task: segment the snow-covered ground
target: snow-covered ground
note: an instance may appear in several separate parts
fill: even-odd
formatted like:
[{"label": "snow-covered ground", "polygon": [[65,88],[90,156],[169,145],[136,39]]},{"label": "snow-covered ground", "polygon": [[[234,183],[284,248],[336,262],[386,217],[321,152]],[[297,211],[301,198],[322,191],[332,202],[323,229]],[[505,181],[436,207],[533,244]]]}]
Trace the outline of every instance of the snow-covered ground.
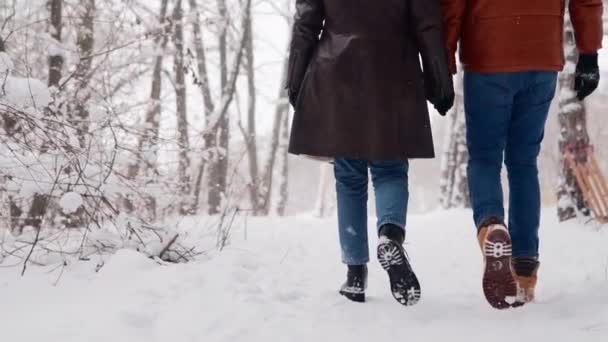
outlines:
[{"label": "snow-covered ground", "polygon": [[[411,218],[407,247],[423,286],[423,299],[417,307],[406,308],[398,305],[389,293],[387,278],[375,260],[371,263],[368,302],[363,304],[350,303],[336,294],[344,275],[344,267],[340,265],[335,221],[303,217],[249,220],[246,240],[242,219],[234,228],[232,242],[222,253],[215,252],[197,262],[174,266],[160,265],[132,251],[123,250],[108,260],[98,273],[94,273],[95,263],[80,262],[67,267],[60,276],[60,269],[31,267],[22,279],[17,268],[0,268],[0,340],[17,342],[38,341],[54,342],[137,341],[211,342],[220,341],[447,341],[605,341],[608,334],[608,230],[572,223],[559,225],[554,218],[554,210],[547,210],[544,215],[541,278],[538,303],[516,310],[501,312],[492,309],[485,303],[480,289],[481,261],[468,211],[437,212]],[[212,238],[195,221],[186,224],[202,239]]]}]

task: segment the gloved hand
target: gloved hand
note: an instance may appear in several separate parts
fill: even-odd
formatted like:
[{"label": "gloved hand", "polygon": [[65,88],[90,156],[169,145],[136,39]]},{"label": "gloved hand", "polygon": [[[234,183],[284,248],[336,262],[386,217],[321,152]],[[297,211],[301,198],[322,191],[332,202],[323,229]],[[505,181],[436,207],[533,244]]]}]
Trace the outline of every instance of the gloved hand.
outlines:
[{"label": "gloved hand", "polygon": [[441,116],[445,116],[447,113],[454,105],[455,95],[453,83],[453,78],[449,70],[447,60],[443,58],[435,58],[425,65],[424,76],[425,74],[425,85],[427,98],[434,106]]},{"label": "gloved hand", "polygon": [[441,98],[437,99],[434,100],[433,104],[435,108],[439,113],[440,115],[445,116],[452,107],[453,107],[455,99],[455,96],[453,88],[449,88],[445,90],[444,94]]},{"label": "gloved hand", "polygon": [[578,99],[582,101],[583,100],[594,92],[599,85],[600,73],[598,63],[598,53],[593,54],[581,54],[576,68],[575,77],[575,89]]}]

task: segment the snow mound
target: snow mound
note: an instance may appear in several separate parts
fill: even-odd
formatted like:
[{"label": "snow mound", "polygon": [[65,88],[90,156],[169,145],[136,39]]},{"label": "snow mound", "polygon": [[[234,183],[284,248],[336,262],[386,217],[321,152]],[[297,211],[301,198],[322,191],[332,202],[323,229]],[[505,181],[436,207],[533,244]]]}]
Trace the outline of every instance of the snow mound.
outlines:
[{"label": "snow mound", "polygon": [[76,212],[84,203],[81,195],[75,192],[67,192],[60,198],[59,205],[61,206],[62,210],[65,214],[71,214]]},{"label": "snow mound", "polygon": [[143,254],[137,251],[129,249],[121,249],[116,252],[105,264],[101,269],[99,273],[102,278],[116,280],[122,279],[125,280],[131,279],[136,272],[147,271],[158,267],[158,264]]},{"label": "snow mound", "polygon": [[51,102],[51,96],[47,86],[42,82],[38,80],[27,78],[23,78],[8,76],[4,89],[6,91],[3,97],[0,93],[0,103],[5,103],[20,110],[31,109],[36,109],[41,110]]}]

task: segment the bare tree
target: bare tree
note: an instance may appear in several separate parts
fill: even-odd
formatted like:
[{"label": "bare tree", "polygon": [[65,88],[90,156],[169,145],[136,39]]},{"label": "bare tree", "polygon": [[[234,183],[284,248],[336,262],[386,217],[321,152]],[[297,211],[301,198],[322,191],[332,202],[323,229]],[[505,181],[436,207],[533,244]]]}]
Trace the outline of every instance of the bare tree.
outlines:
[{"label": "bare tree", "polygon": [[249,99],[247,121],[247,129],[244,133],[248,155],[250,179],[250,185],[249,187],[251,204],[255,215],[259,214],[260,210],[259,199],[259,176],[258,153],[257,139],[256,118],[256,97],[255,74],[254,41],[253,43],[253,28],[251,16],[250,15],[246,25],[246,30],[245,65],[247,77],[248,99]]},{"label": "bare tree", "polygon": [[281,166],[279,172],[280,176],[279,183],[279,195],[276,212],[280,216],[285,216],[289,195],[288,187],[289,183],[289,162],[288,153],[290,121],[288,113],[283,116],[281,131],[281,136],[278,153],[279,157],[279,161]]},{"label": "bare tree", "polygon": [[[50,12],[49,23],[49,28],[50,34],[57,45],[51,52],[49,56],[49,69],[48,86],[58,92],[62,76],[62,72],[64,64],[64,59],[60,47],[62,43],[63,0],[48,0],[47,5]],[[30,225],[40,230],[40,226],[49,204],[49,198],[48,194],[40,193],[35,193],[28,213],[28,219],[24,221],[24,225]]]},{"label": "bare tree", "polygon": [[50,13],[49,24],[49,29],[51,37],[55,40],[57,46],[52,49],[49,58],[49,70],[48,83],[49,87],[59,87],[64,63],[64,58],[59,47],[60,47],[62,43],[63,13],[63,0],[48,0],[47,5]]},{"label": "bare tree", "polygon": [[[153,68],[151,86],[151,91],[142,130],[138,138],[135,158],[130,161],[127,172],[127,179],[132,180],[138,177],[151,178],[156,171],[156,166],[158,155],[159,133],[161,114],[162,74],[163,69],[164,55],[169,39],[169,32],[172,28],[168,23],[167,17],[168,7],[168,0],[161,0],[161,7],[158,22],[161,29],[160,33],[154,38],[154,47],[156,54],[153,60]],[[146,208],[151,217],[155,217],[156,207],[156,200],[152,197],[146,197]],[[129,212],[134,210],[132,199],[126,198],[124,205]]]},{"label": "bare tree", "polygon": [[560,172],[557,192],[558,198],[558,216],[561,222],[579,216],[590,216],[590,211],[584,199],[583,193],[577,184],[576,179],[565,158],[567,152],[572,152],[577,160],[586,160],[590,143],[590,139],[587,128],[587,116],[584,102],[578,100],[574,87],[576,65],[578,60],[578,51],[576,47],[574,31],[569,16],[566,22],[564,36],[566,59],[566,65],[559,78],[560,91],[559,104],[559,113],[560,137],[559,141],[560,159]]},{"label": "bare tree", "polygon": [[457,76],[455,105],[448,115],[448,121],[446,133],[446,137],[441,165],[441,172],[440,189],[441,195],[440,202],[443,208],[447,209],[452,208],[470,208],[471,204],[470,201],[468,183],[467,179],[468,151],[466,143],[466,125],[464,107],[463,84],[463,75],[461,71]]},{"label": "bare tree", "polygon": [[229,68],[227,58],[227,42],[229,19],[225,0],[218,0],[220,23],[219,45],[220,59],[221,97],[221,104],[214,113],[208,116],[206,121],[207,125],[205,139],[206,146],[211,152],[209,163],[209,177],[208,214],[217,214],[221,212],[224,197],[226,193],[227,184],[230,128],[229,110],[236,91],[236,84],[245,52],[248,20],[251,15],[251,0],[246,0],[243,9],[243,18],[240,26],[243,33],[238,44],[232,68]]},{"label": "bare tree", "polygon": [[328,217],[332,215],[336,208],[336,195],[334,190],[333,192],[333,169],[331,164],[323,163],[320,166],[320,174],[316,201],[313,214],[317,217],[323,218],[324,217]]},{"label": "bare tree", "polygon": [[190,160],[189,155],[190,147],[188,131],[188,123],[186,102],[187,98],[185,79],[186,69],[184,63],[184,42],[183,15],[182,0],[177,0],[174,10],[173,19],[175,28],[173,37],[175,48],[174,66],[176,89],[176,105],[177,125],[178,141],[179,159],[178,170],[179,190],[182,197],[182,202],[179,207],[180,214],[184,214],[188,212],[191,201],[189,200],[190,192]]},{"label": "bare tree", "polygon": [[[204,115],[206,119],[208,126],[211,122],[210,118],[215,112],[215,105],[211,93],[210,85],[207,68],[207,58],[203,38],[201,16],[196,0],[189,0],[190,9],[193,15],[192,24],[193,37],[196,59],[198,77],[195,77],[195,82],[201,91],[204,105]],[[194,213],[198,212],[205,170],[207,166],[207,156],[203,154],[199,164],[193,190],[193,201],[190,212]],[[212,135],[208,132],[210,128],[202,135],[207,148],[211,142]]]},{"label": "bare tree", "polygon": [[92,76],[92,67],[95,38],[95,30],[94,23],[96,7],[95,0],[85,0],[78,8],[79,23],[77,29],[77,44],[80,58],[73,76],[76,82],[74,96],[75,106],[73,115],[73,120],[78,129],[78,137],[80,142],[80,146],[84,148],[86,144],[85,138],[89,128],[88,120],[90,115],[89,114],[88,101],[91,96],[89,86]]},{"label": "bare tree", "polygon": [[[207,136],[206,142],[206,146],[212,153],[209,174],[208,214],[216,214],[220,213],[224,195],[226,190],[228,171],[228,149],[230,122],[228,110],[220,114],[216,125]],[[228,82],[228,42],[227,42],[230,20],[225,0],[217,0],[219,15],[218,21],[219,25],[219,38],[218,38],[220,61],[220,76],[221,98],[228,96],[227,92]]]}]

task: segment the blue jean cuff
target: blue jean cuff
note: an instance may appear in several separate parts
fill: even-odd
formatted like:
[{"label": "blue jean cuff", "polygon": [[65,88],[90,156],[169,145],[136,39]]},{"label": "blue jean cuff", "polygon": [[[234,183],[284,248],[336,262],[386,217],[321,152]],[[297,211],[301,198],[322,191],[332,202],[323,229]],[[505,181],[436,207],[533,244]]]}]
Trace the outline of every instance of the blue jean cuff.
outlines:
[{"label": "blue jean cuff", "polygon": [[402,219],[397,218],[393,217],[385,217],[378,221],[377,225],[377,229],[378,231],[384,226],[389,224],[397,226],[401,228],[405,231],[406,231],[406,224],[404,220]]},{"label": "blue jean cuff", "polygon": [[539,254],[538,251],[533,250],[521,251],[513,250],[512,258],[539,258]]},{"label": "blue jean cuff", "polygon": [[478,216],[480,217],[479,218],[475,223],[478,231],[483,223],[491,218],[498,218],[504,221],[505,217],[505,215],[501,212],[495,213],[497,212],[488,211],[483,214]]},{"label": "blue jean cuff", "polygon": [[348,265],[363,265],[369,263],[370,260],[368,255],[368,257],[364,258],[344,258],[343,256],[342,260],[343,264]]}]

